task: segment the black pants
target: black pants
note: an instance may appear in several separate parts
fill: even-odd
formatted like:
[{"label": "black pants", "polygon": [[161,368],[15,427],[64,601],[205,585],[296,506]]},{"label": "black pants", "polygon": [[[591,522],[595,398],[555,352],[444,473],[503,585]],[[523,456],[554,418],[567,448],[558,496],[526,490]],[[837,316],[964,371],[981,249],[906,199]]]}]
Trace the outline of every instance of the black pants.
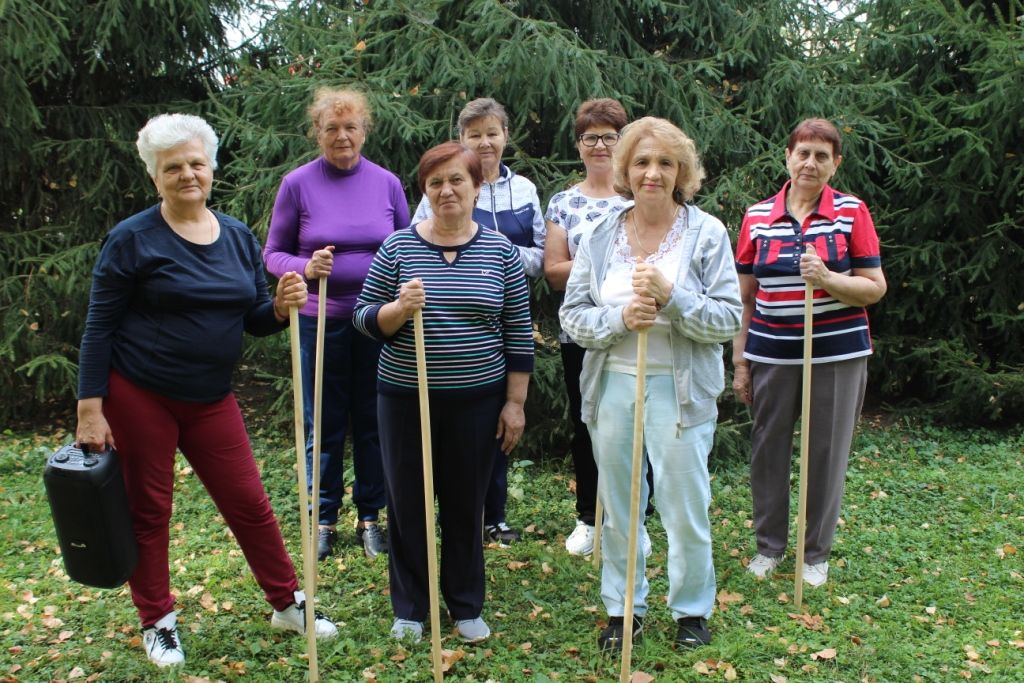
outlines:
[{"label": "black pants", "polygon": [[[494,459],[496,425],[505,397],[501,394],[469,398],[439,398],[433,393],[430,404],[434,489],[438,504],[441,525],[440,592],[453,619],[472,619],[481,615],[485,591],[485,578],[482,538],[483,503]],[[429,614],[429,597],[419,405],[417,396],[399,397],[380,394],[378,398],[378,420],[387,493],[388,517],[390,594],[395,617],[424,622]]]}]

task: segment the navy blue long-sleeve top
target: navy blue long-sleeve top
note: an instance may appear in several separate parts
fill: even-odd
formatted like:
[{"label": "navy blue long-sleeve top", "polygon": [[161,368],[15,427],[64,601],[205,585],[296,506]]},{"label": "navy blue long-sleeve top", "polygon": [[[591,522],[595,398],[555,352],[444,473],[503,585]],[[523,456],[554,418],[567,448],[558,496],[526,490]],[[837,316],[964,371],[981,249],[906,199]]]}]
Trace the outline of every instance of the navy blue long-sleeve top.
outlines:
[{"label": "navy blue long-sleeve top", "polygon": [[242,351],[242,330],[261,337],[273,333],[288,325],[277,321],[265,277],[259,242],[247,226],[226,214],[214,213],[220,225],[220,236],[207,246],[190,242],[177,235],[161,216],[158,204],[117,224],[105,239],[93,271],[90,301],[79,361],[79,399],[106,396],[111,367],[137,385],[176,400],[211,402],[221,399],[231,391],[231,375]]}]

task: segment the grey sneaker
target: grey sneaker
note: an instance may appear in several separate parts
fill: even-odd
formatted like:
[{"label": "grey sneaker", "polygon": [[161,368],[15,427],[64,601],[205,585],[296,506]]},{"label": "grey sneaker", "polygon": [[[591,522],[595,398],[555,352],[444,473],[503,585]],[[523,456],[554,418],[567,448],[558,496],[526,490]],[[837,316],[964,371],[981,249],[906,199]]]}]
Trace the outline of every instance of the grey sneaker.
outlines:
[{"label": "grey sneaker", "polygon": [[357,541],[363,546],[365,556],[371,559],[377,556],[388,552],[388,545],[386,536],[382,528],[375,522],[365,522],[365,526],[357,527],[356,532]]},{"label": "grey sneaker", "polygon": [[482,618],[478,617],[473,619],[456,620],[456,629],[461,640],[468,643],[476,643],[484,640],[489,637],[491,633],[489,628]]},{"label": "grey sneaker", "polygon": [[418,642],[422,639],[423,631],[423,623],[418,621],[396,618],[390,632],[392,637],[398,640],[407,640],[414,643]]}]

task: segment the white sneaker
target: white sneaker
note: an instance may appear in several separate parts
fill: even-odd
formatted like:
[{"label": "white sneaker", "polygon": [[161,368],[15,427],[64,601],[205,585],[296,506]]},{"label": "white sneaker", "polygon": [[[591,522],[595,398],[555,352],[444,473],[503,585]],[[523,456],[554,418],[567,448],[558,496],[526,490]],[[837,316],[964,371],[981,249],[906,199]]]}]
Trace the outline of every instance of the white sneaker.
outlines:
[{"label": "white sneaker", "polygon": [[[301,591],[294,591],[295,603],[287,607],[283,611],[274,610],[271,620],[271,626],[275,628],[294,631],[301,634],[305,634],[305,594]],[[337,636],[337,628],[334,623],[320,612],[316,610],[314,614],[316,637],[320,639],[328,639]]]},{"label": "white sneaker", "polygon": [[159,667],[163,667],[182,664],[185,658],[183,649],[179,640],[176,627],[176,611],[171,611],[151,626],[143,630],[143,645],[148,658],[154,664]]},{"label": "white sneaker", "polygon": [[748,563],[747,571],[753,574],[759,579],[764,579],[771,575],[781,562],[784,557],[768,557],[759,553]]},{"label": "white sneaker", "polygon": [[816,564],[805,564],[803,568],[803,581],[812,587],[819,587],[826,583],[828,577],[829,565],[827,560]]},{"label": "white sneaker", "polygon": [[595,526],[586,524],[581,520],[577,520],[575,529],[567,538],[565,542],[566,549],[569,554],[577,556],[584,556],[593,553],[595,530]]},{"label": "white sneaker", "polygon": [[652,553],[652,542],[649,534],[646,525],[642,525],[640,529],[639,543],[642,549],[645,558],[649,558]]},{"label": "white sneaker", "polygon": [[391,636],[398,640],[407,640],[414,643],[420,642],[423,634],[423,623],[416,621],[396,618],[391,629]]}]

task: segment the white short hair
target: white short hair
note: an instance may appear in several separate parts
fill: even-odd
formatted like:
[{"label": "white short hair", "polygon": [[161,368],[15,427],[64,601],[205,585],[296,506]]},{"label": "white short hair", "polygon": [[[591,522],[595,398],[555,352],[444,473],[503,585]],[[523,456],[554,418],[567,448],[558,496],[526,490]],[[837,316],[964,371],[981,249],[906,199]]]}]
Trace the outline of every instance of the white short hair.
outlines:
[{"label": "white short hair", "polygon": [[216,156],[218,148],[218,139],[212,128],[203,118],[193,115],[177,114],[162,114],[151,118],[139,132],[136,144],[140,156],[150,176],[156,177],[156,162],[157,154],[196,139],[201,141],[213,168],[217,168]]}]

